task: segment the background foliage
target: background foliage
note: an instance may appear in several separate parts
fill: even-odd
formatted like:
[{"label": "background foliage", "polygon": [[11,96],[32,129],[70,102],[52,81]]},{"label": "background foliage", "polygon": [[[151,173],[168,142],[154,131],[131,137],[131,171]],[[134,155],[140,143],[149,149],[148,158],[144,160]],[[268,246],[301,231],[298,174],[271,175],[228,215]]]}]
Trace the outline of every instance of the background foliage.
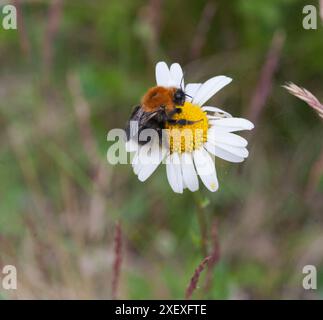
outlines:
[{"label": "background foliage", "polygon": [[[221,190],[214,194],[202,190],[201,201],[209,201],[205,211],[209,231],[216,220],[221,251],[220,260],[212,271],[213,278],[206,291],[204,273],[193,298],[322,298],[323,294],[323,216],[323,174],[322,121],[304,103],[289,95],[281,86],[288,80],[302,85],[323,99],[322,79],[323,25],[319,22],[318,30],[302,29],[302,6],[311,3],[318,7],[317,1],[288,0],[228,1],[131,0],[16,1],[19,16],[19,31],[0,29],[0,140],[0,266],[13,263],[18,269],[18,290],[11,292],[0,289],[1,298],[111,298],[114,253],[113,240],[116,220],[121,222],[123,239],[122,266],[118,297],[142,299],[163,298],[183,298],[191,276],[202,258],[195,200],[189,192],[179,195],[172,193],[166,179],[165,168],[161,168],[144,184],[138,182],[129,165],[110,166],[106,160],[107,143],[106,136],[109,129],[124,126],[132,106],[137,104],[144,91],[154,84],[154,65],[159,60],[181,63],[190,82],[203,81],[216,74],[230,75],[235,81],[213,99],[212,103],[237,116],[248,117],[256,123],[256,128],[249,136],[250,158],[243,164],[231,164],[220,160],[216,162]],[[318,269],[318,290],[309,292],[302,288],[302,267],[313,263]],[[272,58],[274,62],[264,72],[264,67]],[[251,102],[258,96],[263,103]],[[265,73],[264,86],[259,85]]]}]

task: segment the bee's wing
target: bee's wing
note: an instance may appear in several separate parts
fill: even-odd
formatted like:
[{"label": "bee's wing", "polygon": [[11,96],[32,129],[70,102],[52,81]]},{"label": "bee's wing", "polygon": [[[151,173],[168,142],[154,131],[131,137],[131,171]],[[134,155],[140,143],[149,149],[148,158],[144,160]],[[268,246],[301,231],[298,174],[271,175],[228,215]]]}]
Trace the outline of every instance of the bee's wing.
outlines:
[{"label": "bee's wing", "polygon": [[214,115],[215,117],[222,118],[230,118],[233,116],[231,115],[226,113],[220,112],[215,112]]},{"label": "bee's wing", "polygon": [[216,107],[209,107],[205,106],[207,107],[203,107],[205,111],[207,111],[208,116],[212,119],[230,118],[233,116],[227,112],[223,111],[223,110]]},{"label": "bee's wing", "polygon": [[135,121],[137,121],[133,119],[138,119],[136,118],[140,117],[141,106],[139,105],[134,107],[130,116],[130,120],[129,121],[133,120]]},{"label": "bee's wing", "polygon": [[[134,136],[138,133],[139,129],[145,126],[147,122],[157,114],[157,112],[144,112],[140,105],[134,108],[131,115],[126,127],[126,130],[127,140]],[[130,123],[134,121],[134,126]]]}]

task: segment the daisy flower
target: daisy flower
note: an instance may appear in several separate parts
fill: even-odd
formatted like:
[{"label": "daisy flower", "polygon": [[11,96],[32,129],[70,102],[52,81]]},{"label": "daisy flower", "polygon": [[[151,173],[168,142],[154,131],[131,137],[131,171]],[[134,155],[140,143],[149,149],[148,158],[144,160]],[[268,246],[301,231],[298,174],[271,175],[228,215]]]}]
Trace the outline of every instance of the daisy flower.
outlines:
[{"label": "daisy flower", "polygon": [[[184,119],[195,122],[187,125],[182,125],[166,123],[165,128],[167,136],[167,143],[160,144],[152,139],[148,144],[140,145],[132,140],[127,142],[126,147],[128,152],[135,152],[132,162],[134,172],[140,181],[144,181],[149,178],[161,163],[165,163],[168,182],[175,193],[182,193],[186,188],[193,192],[199,189],[199,176],[206,188],[213,192],[217,191],[219,186],[214,160],[214,156],[218,157],[227,161],[238,163],[248,157],[247,140],[232,132],[254,129],[254,125],[246,119],[233,117],[228,113],[216,107],[205,105],[208,100],[226,85],[230,83],[233,79],[220,75],[212,78],[203,83],[190,83],[185,86],[186,101],[182,108],[182,112],[174,115],[172,119]],[[177,63],[172,64],[169,69],[165,62],[159,62],[156,66],[156,81],[158,86],[182,88],[184,85],[182,67]]]}]

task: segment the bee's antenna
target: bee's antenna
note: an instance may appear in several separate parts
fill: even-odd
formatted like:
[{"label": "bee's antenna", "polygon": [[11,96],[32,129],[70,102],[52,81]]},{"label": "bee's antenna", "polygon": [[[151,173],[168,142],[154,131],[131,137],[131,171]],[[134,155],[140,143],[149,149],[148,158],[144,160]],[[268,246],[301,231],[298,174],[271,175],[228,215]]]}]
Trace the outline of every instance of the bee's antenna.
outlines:
[{"label": "bee's antenna", "polygon": [[180,83],[180,87],[184,92],[184,88],[182,87],[184,78],[184,72]]}]

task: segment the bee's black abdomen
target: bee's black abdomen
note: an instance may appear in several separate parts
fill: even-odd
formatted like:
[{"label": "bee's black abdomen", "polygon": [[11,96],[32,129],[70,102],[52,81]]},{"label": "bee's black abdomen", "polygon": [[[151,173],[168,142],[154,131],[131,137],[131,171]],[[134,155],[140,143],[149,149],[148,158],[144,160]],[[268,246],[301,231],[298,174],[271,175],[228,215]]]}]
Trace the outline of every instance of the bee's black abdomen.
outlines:
[{"label": "bee's black abdomen", "polygon": [[147,140],[139,140],[141,132],[147,129],[152,129],[157,131],[159,138],[160,144],[162,140],[162,131],[165,127],[165,123],[168,118],[164,110],[156,112],[144,112],[141,106],[136,106],[133,110],[129,120],[125,129],[126,133],[127,141],[131,139],[137,141],[140,145],[144,145],[150,141],[151,141],[151,137],[147,136]]}]

